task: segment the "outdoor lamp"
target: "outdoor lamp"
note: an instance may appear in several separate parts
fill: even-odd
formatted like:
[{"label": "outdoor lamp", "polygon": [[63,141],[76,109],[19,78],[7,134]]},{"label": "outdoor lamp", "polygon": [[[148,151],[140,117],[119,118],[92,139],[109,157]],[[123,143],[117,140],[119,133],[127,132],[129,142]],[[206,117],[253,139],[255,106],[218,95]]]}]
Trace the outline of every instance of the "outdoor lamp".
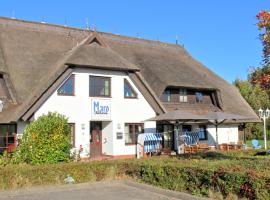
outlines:
[{"label": "outdoor lamp", "polygon": [[263,114],[263,110],[261,108],[257,111],[259,112],[259,117],[262,118]]},{"label": "outdoor lamp", "polygon": [[258,111],[259,112],[259,116],[262,120],[263,118],[264,128],[264,136],[265,150],[267,149],[267,145],[266,130],[266,119],[269,118],[270,114],[270,110],[268,108],[265,110],[264,110],[260,108]]},{"label": "outdoor lamp", "polygon": [[268,118],[270,114],[270,110],[267,108],[265,112],[266,118]]}]

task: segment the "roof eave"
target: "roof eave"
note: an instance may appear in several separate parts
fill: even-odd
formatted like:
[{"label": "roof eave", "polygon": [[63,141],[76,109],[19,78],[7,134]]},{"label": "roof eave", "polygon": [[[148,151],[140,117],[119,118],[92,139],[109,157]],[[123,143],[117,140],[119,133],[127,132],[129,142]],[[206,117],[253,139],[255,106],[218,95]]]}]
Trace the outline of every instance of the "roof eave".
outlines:
[{"label": "roof eave", "polygon": [[90,65],[86,65],[71,63],[66,63],[66,65],[69,65],[71,67],[89,68],[96,69],[109,70],[118,71],[133,72],[138,72],[141,70],[138,68],[130,68],[120,67],[104,66],[98,66]]}]

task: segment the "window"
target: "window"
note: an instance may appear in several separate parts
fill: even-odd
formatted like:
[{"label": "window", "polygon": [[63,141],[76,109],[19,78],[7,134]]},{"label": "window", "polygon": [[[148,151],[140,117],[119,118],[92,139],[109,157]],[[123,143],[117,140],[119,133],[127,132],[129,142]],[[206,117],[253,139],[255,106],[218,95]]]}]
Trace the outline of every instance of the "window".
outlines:
[{"label": "window", "polygon": [[191,125],[182,125],[182,129],[183,133],[190,132],[191,132],[192,128]]},{"label": "window", "polygon": [[179,101],[182,102],[187,102],[187,90],[185,89],[180,89],[179,92]]},{"label": "window", "polygon": [[132,145],[136,144],[137,140],[137,136],[138,134],[143,132],[143,124],[125,124],[125,144],[128,145]]},{"label": "window", "polygon": [[74,148],[75,146],[75,123],[69,123],[69,125],[71,129],[71,141],[70,139],[72,147]]},{"label": "window", "polygon": [[74,88],[75,76],[73,73],[64,83],[57,91],[57,94],[60,95],[69,96],[73,96],[74,94]]},{"label": "window", "polygon": [[16,141],[15,142],[16,134],[16,125],[2,125],[4,124],[0,125],[0,153],[3,153],[6,149],[9,152],[14,150],[15,149],[15,145]]},{"label": "window", "polygon": [[132,87],[129,82],[125,79],[124,80],[124,97],[127,98],[137,98],[137,94]]},{"label": "window", "polygon": [[110,83],[111,81],[109,77],[91,76],[89,78],[89,96],[94,97],[110,97],[110,90],[111,88]]},{"label": "window", "polygon": [[207,140],[207,135],[206,126],[205,125],[201,125],[200,127],[199,125],[199,140]]},{"label": "window", "polygon": [[203,96],[202,92],[195,92],[196,99],[196,103],[202,103],[203,101]]},{"label": "window", "polygon": [[162,101],[166,102],[170,102],[171,100],[171,90],[167,89],[163,92],[162,97]]}]

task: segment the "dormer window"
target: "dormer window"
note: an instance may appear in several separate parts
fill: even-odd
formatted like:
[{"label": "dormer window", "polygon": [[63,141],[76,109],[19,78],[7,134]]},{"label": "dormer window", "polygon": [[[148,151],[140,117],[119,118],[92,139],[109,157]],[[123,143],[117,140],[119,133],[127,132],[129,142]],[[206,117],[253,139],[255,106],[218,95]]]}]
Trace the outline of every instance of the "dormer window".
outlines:
[{"label": "dormer window", "polygon": [[68,96],[74,96],[75,92],[74,91],[75,75],[73,73],[63,84],[57,91],[58,96],[59,95]]},{"label": "dormer window", "polygon": [[167,104],[183,105],[183,107],[185,103],[186,105],[195,104],[200,104],[211,105],[216,106],[216,102],[213,95],[215,92],[214,90],[210,90],[195,88],[174,87],[167,87],[163,92],[161,96],[161,101]]},{"label": "dormer window", "polygon": [[125,80],[124,78],[124,97],[127,98],[137,98],[137,94],[131,85],[126,78]]}]

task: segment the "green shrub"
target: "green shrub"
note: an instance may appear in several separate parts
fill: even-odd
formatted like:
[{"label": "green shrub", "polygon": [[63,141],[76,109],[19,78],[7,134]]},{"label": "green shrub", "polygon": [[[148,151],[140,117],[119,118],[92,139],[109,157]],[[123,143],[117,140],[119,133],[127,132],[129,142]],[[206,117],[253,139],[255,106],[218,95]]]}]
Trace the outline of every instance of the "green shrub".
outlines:
[{"label": "green shrub", "polygon": [[22,162],[34,164],[66,162],[70,160],[70,150],[71,146],[70,141],[70,133],[71,131],[67,119],[62,115],[55,113],[48,113],[47,115],[43,115],[33,122],[27,126],[25,130],[21,141],[17,150],[14,154],[13,158],[13,162],[18,163]]},{"label": "green shrub", "polygon": [[11,163],[11,155],[6,152],[8,151],[4,151],[2,155],[0,155],[0,166],[5,166]]},{"label": "green shrub", "polygon": [[55,184],[59,184],[64,183],[64,179],[69,175],[73,177],[76,183],[91,181],[109,180],[129,177],[135,180],[167,189],[186,192],[201,196],[213,196],[213,194],[221,196],[225,199],[229,199],[231,196],[246,199],[260,199],[265,200],[270,199],[270,159],[267,157],[262,158],[244,157],[231,157],[229,153],[224,153],[221,160],[217,157],[221,153],[215,154],[210,154],[211,159],[199,158],[201,155],[194,155],[194,158],[190,157],[162,157],[138,160],[114,160],[85,163],[62,163],[56,164],[32,165],[24,164],[0,166],[0,189],[8,189],[29,186]]},{"label": "green shrub", "polygon": [[12,189],[25,187],[45,185],[64,184],[64,179],[69,175],[74,178],[76,184],[77,183],[90,182],[115,179],[117,170],[115,163],[111,162],[104,162],[82,163],[75,163],[71,162],[69,163],[50,164],[36,165],[21,164],[15,165],[9,165],[4,167],[0,167],[0,190],[7,189]]},{"label": "green shrub", "polygon": [[167,163],[161,163],[142,162],[135,171],[127,170],[127,174],[134,178],[135,178],[149,184],[172,190],[189,192],[190,193],[201,196],[208,196],[211,191],[219,192],[225,198],[233,194],[241,198],[254,199],[269,199],[270,195],[270,181],[269,177],[264,177],[250,171],[241,171],[235,172],[226,170],[221,167],[218,169],[205,168],[197,166],[191,167],[187,167],[180,165],[174,165]]},{"label": "green shrub", "polygon": [[134,159],[130,160],[115,160],[84,163],[66,163],[35,165],[23,164],[13,165],[10,163],[7,155],[0,157],[0,163],[5,163],[0,168],[0,189],[8,189],[36,185],[57,184],[64,183],[64,179],[69,175],[73,177],[77,183],[92,181],[98,181],[118,178],[131,178],[135,180],[167,189],[186,192],[201,196],[219,196],[225,199],[235,198],[252,199],[260,199],[265,200],[270,199],[270,156],[253,156],[257,152],[253,150],[251,151],[239,151],[217,152],[211,151],[207,153],[202,153],[169,157],[164,156],[138,160]]}]

